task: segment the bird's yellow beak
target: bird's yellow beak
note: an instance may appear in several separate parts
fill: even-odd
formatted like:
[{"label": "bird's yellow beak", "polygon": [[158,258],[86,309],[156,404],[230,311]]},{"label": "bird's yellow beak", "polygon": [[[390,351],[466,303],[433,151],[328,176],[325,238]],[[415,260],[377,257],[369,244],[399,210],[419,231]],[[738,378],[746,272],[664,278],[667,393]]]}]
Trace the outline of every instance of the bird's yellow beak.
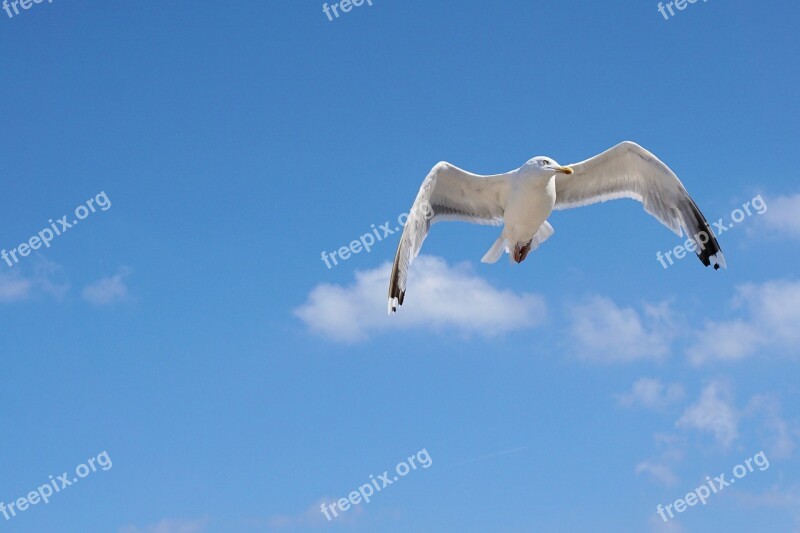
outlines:
[{"label": "bird's yellow beak", "polygon": [[560,167],[555,167],[556,172],[558,172],[566,174],[573,174],[573,169],[567,166],[558,166]]}]

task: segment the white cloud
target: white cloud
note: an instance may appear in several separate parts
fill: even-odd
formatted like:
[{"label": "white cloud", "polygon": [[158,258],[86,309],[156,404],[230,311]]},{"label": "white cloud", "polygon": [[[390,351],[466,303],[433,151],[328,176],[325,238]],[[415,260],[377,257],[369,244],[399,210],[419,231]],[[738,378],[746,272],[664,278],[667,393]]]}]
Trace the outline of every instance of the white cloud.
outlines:
[{"label": "white cloud", "polygon": [[745,414],[761,422],[760,433],[761,438],[765,443],[768,456],[779,459],[791,456],[795,448],[795,439],[800,433],[796,427],[789,424],[781,415],[781,405],[776,396],[769,394],[759,394],[750,399],[745,410]]},{"label": "white cloud", "polygon": [[270,530],[290,530],[294,531],[300,528],[316,528],[328,524],[335,523],[341,525],[353,526],[359,521],[365,512],[363,503],[358,505],[351,506],[346,512],[337,509],[337,516],[332,515],[332,511],[328,510],[331,520],[327,519],[321,509],[322,504],[329,505],[337,500],[330,498],[323,498],[314,503],[303,512],[295,515],[284,514],[271,516],[263,523],[256,524],[265,526]]},{"label": "white cloud", "polygon": [[783,510],[792,514],[794,524],[792,530],[795,533],[800,533],[800,487],[775,484],[765,491],[761,492],[754,492],[738,490],[730,495],[739,503],[748,508],[765,508],[773,510]]},{"label": "white cloud", "polygon": [[33,287],[32,281],[26,278],[10,274],[0,274],[0,303],[8,303],[23,300],[29,298]]},{"label": "white cloud", "polygon": [[800,342],[800,282],[784,280],[778,280],[757,284],[746,284],[737,288],[737,295],[733,302],[733,307],[743,310],[745,317],[726,321],[709,321],[696,335],[696,340],[687,350],[690,360],[697,365],[714,360],[738,360],[754,355],[760,351],[773,350],[784,350],[792,354],[796,354],[796,347]]},{"label": "white cloud", "polygon": [[69,285],[63,281],[58,281],[61,277],[61,268],[55,263],[44,260],[38,260],[32,268],[33,273],[27,277],[18,266],[16,270],[9,272],[0,272],[0,303],[11,303],[29,300],[39,294],[44,294],[59,299],[67,292]]},{"label": "white cloud", "polygon": [[656,533],[682,533],[686,530],[679,523],[673,519],[667,522],[664,521],[655,511],[649,520],[649,531]]},{"label": "white cloud", "polygon": [[118,533],[201,533],[207,529],[208,520],[204,518],[195,520],[167,519],[162,520],[158,523],[140,528],[133,525],[124,526],[118,530]]},{"label": "white cloud", "polygon": [[83,299],[93,305],[99,306],[128,301],[129,297],[129,291],[126,283],[126,279],[129,273],[128,269],[121,269],[116,275],[109,277],[103,278],[84,287],[82,294]]},{"label": "white cloud", "polygon": [[657,410],[662,410],[684,399],[685,393],[683,386],[677,383],[667,385],[662,383],[659,379],[645,378],[640,378],[634,383],[630,392],[617,395],[617,399],[620,404],[627,407],[641,406],[642,407]]},{"label": "white cloud", "polygon": [[604,296],[592,296],[579,305],[572,305],[567,311],[569,323],[568,330],[571,351],[586,359],[601,362],[626,362],[644,359],[661,359],[671,354],[673,342],[679,339],[687,341],[685,347],[686,356],[695,365],[721,360],[733,361],[768,352],[782,352],[795,357],[800,340],[800,281],[774,280],[761,283],[749,283],[738,286],[728,307],[732,313],[731,318],[707,320],[702,326],[691,328],[685,327],[693,317],[673,313],[668,302],[644,306],[641,311],[629,306],[625,307]]},{"label": "white cloud", "polygon": [[643,461],[636,465],[636,474],[647,474],[653,481],[666,486],[673,486],[677,483],[678,479],[669,467],[663,464],[659,464]]},{"label": "white cloud", "polygon": [[764,226],[782,235],[794,238],[800,238],[800,194],[796,194],[791,196],[780,196],[769,199],[768,208],[762,218]]},{"label": "white cloud", "polygon": [[451,328],[467,334],[476,333],[486,336],[492,336],[539,325],[545,318],[546,308],[543,297],[532,293],[521,293],[496,288],[480,277],[466,264],[450,266],[441,258],[420,255],[411,270],[405,303],[394,316],[388,316],[386,295],[391,266],[387,263],[373,270],[356,271],[354,283],[348,285],[320,284],[312,289],[306,302],[293,312],[313,331],[338,341],[347,342],[361,341],[380,331],[420,328],[438,330]]},{"label": "white cloud", "polygon": [[688,444],[684,435],[663,433],[655,433],[653,437],[657,448],[663,460],[672,463],[680,463],[685,457]]},{"label": "white cloud", "polygon": [[640,359],[661,358],[669,354],[672,340],[678,334],[668,303],[664,302],[657,305],[645,305],[642,314],[630,307],[619,307],[610,299],[600,296],[594,296],[579,305],[572,306],[568,311],[570,322],[570,332],[574,341],[573,350],[581,357],[601,362],[622,362]]},{"label": "white cloud", "polygon": [[696,429],[700,431],[713,433],[718,443],[726,447],[731,445],[738,435],[739,414],[733,404],[733,397],[732,390],[729,384],[718,379],[709,383],[702,391],[698,402],[688,407],[676,424],[678,427]]},{"label": "white cloud", "polygon": [[685,455],[686,441],[684,436],[671,434],[656,433],[653,437],[657,448],[657,459],[653,460],[645,460],[638,463],[635,468],[636,474],[644,474],[652,481],[661,485],[668,486],[675,486],[680,478],[674,473],[675,466],[683,460]]},{"label": "white cloud", "polygon": [[796,510],[800,510],[800,491],[798,487],[786,488],[777,485],[773,485],[766,491],[759,493],[744,491],[737,491],[736,499],[742,503],[750,507],[763,507],[772,508],[785,507]]}]

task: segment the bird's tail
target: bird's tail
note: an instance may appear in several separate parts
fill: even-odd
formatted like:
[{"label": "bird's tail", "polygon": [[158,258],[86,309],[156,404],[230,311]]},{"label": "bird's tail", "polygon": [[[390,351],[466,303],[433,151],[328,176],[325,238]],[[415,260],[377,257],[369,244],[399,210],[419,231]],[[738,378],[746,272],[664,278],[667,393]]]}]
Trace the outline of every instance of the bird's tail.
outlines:
[{"label": "bird's tail", "polygon": [[482,263],[493,263],[497,262],[504,252],[508,251],[507,242],[504,236],[501,233],[501,235],[481,260]]}]

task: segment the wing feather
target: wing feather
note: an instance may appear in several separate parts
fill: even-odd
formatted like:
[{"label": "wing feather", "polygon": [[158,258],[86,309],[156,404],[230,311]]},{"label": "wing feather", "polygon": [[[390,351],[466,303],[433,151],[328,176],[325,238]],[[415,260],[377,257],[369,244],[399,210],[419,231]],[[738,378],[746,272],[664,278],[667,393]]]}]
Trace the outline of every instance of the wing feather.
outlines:
[{"label": "wing feather", "polygon": [[429,173],[423,182],[406,221],[396,254],[391,274],[388,297],[390,314],[396,310],[398,305],[402,305],[405,293],[408,269],[418,254],[432,224],[442,221],[464,221],[478,224],[500,226],[503,222],[504,210],[510,186],[509,179],[510,173],[494,175],[479,175],[467,172],[446,162],[439,162]]},{"label": "wing feather", "polygon": [[568,166],[573,169],[573,175],[559,174],[556,178],[556,203],[553,209],[568,209],[621,198],[629,198],[642,202],[644,210],[681,237],[684,231],[698,244],[697,254],[702,263],[708,267],[713,261],[714,269],[726,268],[725,260],[715,236],[703,215],[678,178],[671,169],[650,152],[635,143],[626,141],[590,159]]}]

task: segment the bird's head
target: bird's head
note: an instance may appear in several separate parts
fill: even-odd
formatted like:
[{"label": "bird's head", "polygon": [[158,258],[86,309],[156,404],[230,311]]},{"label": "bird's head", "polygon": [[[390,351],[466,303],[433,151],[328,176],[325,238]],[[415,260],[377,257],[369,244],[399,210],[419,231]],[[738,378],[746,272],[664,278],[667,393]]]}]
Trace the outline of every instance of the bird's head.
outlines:
[{"label": "bird's head", "polygon": [[553,158],[542,156],[538,156],[526,162],[525,166],[527,170],[536,174],[551,176],[557,173],[571,174],[573,173],[573,169],[567,166],[560,166]]}]

